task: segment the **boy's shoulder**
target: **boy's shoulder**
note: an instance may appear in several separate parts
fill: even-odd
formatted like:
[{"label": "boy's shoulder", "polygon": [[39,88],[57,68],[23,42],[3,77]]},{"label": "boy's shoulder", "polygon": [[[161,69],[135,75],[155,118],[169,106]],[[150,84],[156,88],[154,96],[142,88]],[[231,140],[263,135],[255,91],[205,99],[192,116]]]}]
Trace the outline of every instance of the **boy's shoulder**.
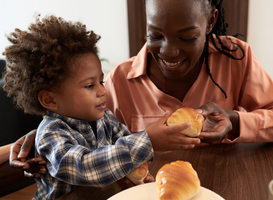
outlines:
[{"label": "boy's shoulder", "polygon": [[40,123],[37,129],[37,135],[40,135],[46,131],[44,130],[49,130],[53,129],[57,130],[60,125],[62,124],[62,120],[58,117],[55,117],[55,116],[51,114],[48,114],[43,116],[43,120]]},{"label": "boy's shoulder", "polygon": [[[39,125],[37,131],[37,135],[43,135],[47,133],[53,133],[62,130],[72,129],[84,123],[83,121],[60,115],[56,113],[49,111],[48,110],[47,115],[43,115],[43,119]],[[87,123],[86,121],[85,125]]]}]

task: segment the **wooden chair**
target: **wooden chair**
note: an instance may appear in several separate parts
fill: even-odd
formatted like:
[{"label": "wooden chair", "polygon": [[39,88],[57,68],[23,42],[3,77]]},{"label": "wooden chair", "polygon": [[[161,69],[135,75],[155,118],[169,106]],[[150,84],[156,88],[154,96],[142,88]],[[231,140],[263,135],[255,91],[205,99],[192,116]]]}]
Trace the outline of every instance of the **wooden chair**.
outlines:
[{"label": "wooden chair", "polygon": [[[13,103],[11,98],[7,97],[5,92],[3,89],[4,81],[2,77],[2,74],[5,69],[6,64],[5,60],[0,59],[0,146],[12,143],[31,130],[35,129],[43,118],[39,116],[30,115],[23,113],[23,111],[16,109]],[[10,196],[7,199],[15,199],[13,195],[16,191],[26,188],[27,186],[34,185],[31,189],[27,189],[27,191],[31,197],[27,198],[22,197],[19,199],[31,199],[36,190],[35,188],[36,184],[34,178],[26,178],[22,169],[14,168],[10,167],[8,160],[0,165],[0,196],[1,200],[6,198],[2,197],[6,195]]]},{"label": "wooden chair", "polygon": [[26,134],[30,131],[37,128],[42,119],[42,117],[40,116],[32,115],[24,113],[23,111],[16,108],[14,103],[13,102],[11,97],[7,97],[7,93],[3,90],[4,80],[0,78],[0,146],[6,145],[14,142],[22,136]]},{"label": "wooden chair", "polygon": [[[0,183],[1,187],[0,192],[0,197],[7,195],[26,187],[33,184],[36,184],[34,179],[32,178],[26,178],[22,169],[18,168],[13,168],[10,166],[8,161],[7,161],[0,165]],[[22,199],[24,199],[23,196]]]}]

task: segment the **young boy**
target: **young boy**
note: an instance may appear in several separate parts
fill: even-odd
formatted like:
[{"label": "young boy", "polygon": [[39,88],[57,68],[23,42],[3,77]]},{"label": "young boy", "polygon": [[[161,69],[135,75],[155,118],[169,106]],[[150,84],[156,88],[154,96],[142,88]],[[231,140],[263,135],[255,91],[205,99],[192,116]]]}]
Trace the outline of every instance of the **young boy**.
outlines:
[{"label": "young boy", "polygon": [[42,174],[40,178],[35,179],[39,187],[33,199],[55,199],[74,189],[77,185],[86,186],[104,187],[124,177],[132,170],[144,163],[152,160],[154,150],[163,150],[178,149],[181,141],[179,137],[186,138],[178,133],[187,128],[189,124],[173,127],[166,127],[164,123],[168,117],[163,118],[144,131],[132,135],[124,125],[120,123],[106,107],[107,99],[107,94],[103,84],[104,77],[98,55],[96,44],[100,37],[92,31],[86,31],[86,27],[79,22],[73,23],[54,16],[49,16],[42,19],[37,17],[36,22],[30,25],[29,31],[23,31],[16,29],[8,38],[12,45],[6,48],[4,55],[6,56],[8,69],[5,75],[5,89],[9,95],[14,95],[17,105],[27,113],[45,115],[38,128],[35,143],[37,154],[45,158],[47,162],[48,173]]}]

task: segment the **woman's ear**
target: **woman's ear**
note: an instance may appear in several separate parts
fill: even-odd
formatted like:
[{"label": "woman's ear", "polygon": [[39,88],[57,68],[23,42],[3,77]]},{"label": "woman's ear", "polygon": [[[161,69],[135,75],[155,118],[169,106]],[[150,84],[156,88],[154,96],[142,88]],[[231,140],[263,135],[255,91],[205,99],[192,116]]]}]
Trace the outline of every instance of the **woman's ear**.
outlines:
[{"label": "woman's ear", "polygon": [[54,98],[54,96],[53,92],[52,92],[45,90],[41,90],[38,94],[38,99],[41,105],[45,108],[52,111],[56,111],[58,109],[58,105]]},{"label": "woman's ear", "polygon": [[210,17],[208,21],[207,27],[206,34],[209,34],[211,32],[213,28],[216,23],[218,16],[218,11],[217,9],[213,9]]}]

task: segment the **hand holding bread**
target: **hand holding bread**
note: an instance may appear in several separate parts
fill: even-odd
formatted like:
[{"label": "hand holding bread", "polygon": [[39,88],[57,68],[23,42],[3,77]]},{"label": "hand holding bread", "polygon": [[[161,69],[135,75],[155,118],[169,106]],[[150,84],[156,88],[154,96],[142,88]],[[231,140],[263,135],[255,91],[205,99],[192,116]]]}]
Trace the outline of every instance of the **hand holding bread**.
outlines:
[{"label": "hand holding bread", "polygon": [[147,132],[153,147],[154,151],[169,151],[185,149],[194,148],[195,145],[200,144],[200,140],[199,138],[195,138],[187,137],[184,135],[179,133],[182,131],[186,129],[190,126],[190,123],[183,123],[179,125],[175,126],[166,126],[166,122],[167,120],[170,116],[170,112],[167,110],[164,116],[154,123],[149,126],[146,130],[146,132]]},{"label": "hand holding bread", "polygon": [[142,181],[144,180],[148,173],[149,172],[148,167],[148,163],[145,163],[141,165],[140,166],[133,170],[127,175],[125,176],[128,178],[135,184],[137,184]]},{"label": "hand holding bread", "polygon": [[195,109],[187,107],[183,107],[185,108],[180,108],[173,113],[167,120],[167,124],[168,126],[172,126],[188,122],[192,123],[190,124],[192,125],[188,128],[182,131],[181,133],[186,135],[190,137],[196,137],[201,134],[200,133],[202,129],[204,122],[204,117],[198,112]]}]

